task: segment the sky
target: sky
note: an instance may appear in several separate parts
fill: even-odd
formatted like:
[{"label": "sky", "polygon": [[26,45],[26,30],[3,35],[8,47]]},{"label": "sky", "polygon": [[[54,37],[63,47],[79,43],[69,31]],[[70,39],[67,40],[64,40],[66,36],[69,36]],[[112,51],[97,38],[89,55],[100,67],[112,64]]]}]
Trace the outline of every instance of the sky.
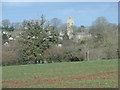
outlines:
[{"label": "sky", "polygon": [[94,21],[99,17],[103,16],[106,17],[107,20],[112,23],[116,23],[117,25],[118,19],[118,3],[116,2],[2,2],[2,19],[8,19],[12,22],[22,22],[23,20],[40,19],[40,16],[43,14],[47,20],[51,20],[53,18],[59,18],[64,23],[66,23],[68,17],[71,16],[74,18],[74,24],[77,26],[83,25],[86,26],[91,26]]}]

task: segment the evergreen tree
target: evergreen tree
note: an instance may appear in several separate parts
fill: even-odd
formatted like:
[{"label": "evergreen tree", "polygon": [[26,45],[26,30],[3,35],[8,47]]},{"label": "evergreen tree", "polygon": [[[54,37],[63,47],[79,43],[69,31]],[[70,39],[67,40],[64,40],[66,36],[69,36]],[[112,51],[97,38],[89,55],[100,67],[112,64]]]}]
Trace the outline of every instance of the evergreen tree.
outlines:
[{"label": "evergreen tree", "polygon": [[51,31],[51,34],[48,34],[48,30],[44,30],[48,28],[44,28],[45,20],[43,14],[41,17],[41,20],[38,20],[24,21],[24,31],[21,36],[21,43],[23,44],[21,44],[23,48],[23,58],[24,62],[29,61],[44,60],[43,55],[44,51],[48,49],[52,44],[57,43],[57,35],[55,31]]}]

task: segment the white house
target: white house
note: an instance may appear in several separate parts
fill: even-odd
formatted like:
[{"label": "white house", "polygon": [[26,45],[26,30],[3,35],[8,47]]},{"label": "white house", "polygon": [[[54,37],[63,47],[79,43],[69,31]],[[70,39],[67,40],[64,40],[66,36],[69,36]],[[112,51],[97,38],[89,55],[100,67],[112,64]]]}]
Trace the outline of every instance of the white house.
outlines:
[{"label": "white house", "polygon": [[74,39],[77,41],[78,40],[85,40],[89,38],[91,38],[92,35],[89,33],[80,33],[76,34]]},{"label": "white house", "polygon": [[13,41],[15,39],[11,37],[10,36],[9,41]]},{"label": "white house", "polygon": [[58,47],[62,47],[62,44],[58,44]]}]

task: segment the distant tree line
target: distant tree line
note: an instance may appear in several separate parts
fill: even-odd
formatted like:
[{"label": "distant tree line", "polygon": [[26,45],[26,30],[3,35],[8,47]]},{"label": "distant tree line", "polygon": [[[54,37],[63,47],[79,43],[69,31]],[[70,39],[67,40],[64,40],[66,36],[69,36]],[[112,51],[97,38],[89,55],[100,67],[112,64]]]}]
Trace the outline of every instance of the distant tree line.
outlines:
[{"label": "distant tree line", "polygon": [[[5,31],[12,32],[21,31],[18,38],[14,41],[9,43],[9,46],[2,46],[3,48],[3,56],[2,65],[8,65],[25,64],[44,63],[63,62],[80,61],[97,60],[101,60],[106,59],[106,60],[118,58],[117,54],[118,42],[117,37],[118,39],[118,25],[108,22],[105,17],[100,17],[95,20],[91,26],[86,28],[89,28],[88,33],[91,33],[92,37],[87,39],[88,40],[82,40],[77,43],[74,42],[74,40],[69,40],[67,35],[66,32],[67,25],[66,24],[62,24],[61,20],[57,18],[53,18],[51,21],[47,21],[44,16],[45,15],[42,15],[40,20],[36,19],[37,20],[25,20],[21,23],[12,23],[11,24],[9,20],[3,20],[2,23],[2,30]],[[74,35],[77,33],[85,32],[85,27],[86,26],[82,25],[78,27],[74,25]],[[63,40],[59,40],[59,34],[60,30],[64,32]],[[58,44],[62,44],[62,48],[57,46]],[[3,39],[4,41],[7,36],[3,35]]]}]

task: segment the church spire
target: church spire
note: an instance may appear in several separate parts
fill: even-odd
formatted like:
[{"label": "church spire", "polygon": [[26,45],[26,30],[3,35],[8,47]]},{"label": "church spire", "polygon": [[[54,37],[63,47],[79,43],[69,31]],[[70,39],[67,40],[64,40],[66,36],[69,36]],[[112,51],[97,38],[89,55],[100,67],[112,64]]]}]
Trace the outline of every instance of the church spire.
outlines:
[{"label": "church spire", "polygon": [[71,39],[73,38],[73,28],[74,20],[72,16],[70,16],[67,21],[67,34],[70,40]]}]

